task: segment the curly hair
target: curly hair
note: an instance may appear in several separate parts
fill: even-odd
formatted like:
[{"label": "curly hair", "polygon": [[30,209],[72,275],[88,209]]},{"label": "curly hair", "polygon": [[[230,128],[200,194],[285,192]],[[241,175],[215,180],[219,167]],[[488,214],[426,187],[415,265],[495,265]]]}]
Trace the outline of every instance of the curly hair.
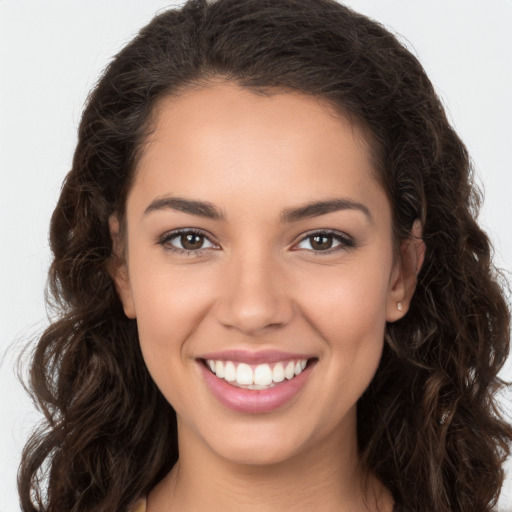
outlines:
[{"label": "curly hair", "polygon": [[88,99],[80,124],[78,144],[51,221],[50,242],[54,257],[49,273],[48,298],[59,313],[36,344],[31,363],[30,388],[46,419],[24,447],[18,483],[23,512],[75,512],[126,510],[170,471],[178,458],[176,415],[149,376],[139,347],[136,321],[125,316],[110,273],[114,251],[108,221],[112,213],[122,217],[141,149],[152,128],[152,115],[159,100],[220,77],[256,92],[297,91],[325,99],[342,114],[364,129],[372,146],[376,175],[391,203],[395,239],[408,239],[415,219],[421,219],[427,250],[410,309],[404,319],[386,326],[386,344],[376,376],[358,403],[358,441],[361,458],[391,492],[397,504],[408,510],[446,512],[489,511],[496,503],[504,477],[502,466],[512,439],[512,427],[503,419],[494,395],[504,384],[497,376],[509,353],[509,311],[497,270],[492,266],[490,241],[476,222],[480,200],[466,148],[448,122],[443,107],[418,60],[381,25],[332,0],[189,0],[181,8],[168,10],[156,16],[111,62]]}]

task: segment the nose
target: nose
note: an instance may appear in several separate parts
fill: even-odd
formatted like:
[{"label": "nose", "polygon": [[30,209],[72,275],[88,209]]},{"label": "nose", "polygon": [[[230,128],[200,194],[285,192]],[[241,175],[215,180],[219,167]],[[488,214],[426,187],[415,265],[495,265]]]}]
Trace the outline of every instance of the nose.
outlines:
[{"label": "nose", "polygon": [[285,326],[292,319],[294,312],[293,303],[286,287],[282,268],[268,258],[254,256],[249,258],[233,258],[226,270],[224,284],[224,292],[217,304],[216,313],[217,319],[223,326],[236,329],[249,336],[259,336],[271,330]]}]

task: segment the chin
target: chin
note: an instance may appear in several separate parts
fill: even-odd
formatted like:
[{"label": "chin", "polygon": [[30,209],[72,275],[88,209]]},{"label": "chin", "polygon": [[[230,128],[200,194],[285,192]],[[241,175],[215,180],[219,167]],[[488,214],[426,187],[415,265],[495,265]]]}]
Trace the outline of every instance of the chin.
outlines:
[{"label": "chin", "polygon": [[293,434],[289,432],[285,432],[281,429],[265,429],[257,428],[241,429],[237,432],[230,431],[228,432],[224,429],[218,429],[214,438],[204,440],[213,452],[227,461],[235,464],[260,466],[280,464],[298,455],[305,443],[305,439],[297,439],[303,436]]},{"label": "chin", "polygon": [[282,447],[270,446],[259,447],[235,446],[229,446],[223,452],[224,458],[228,461],[235,464],[250,466],[267,466],[280,464],[292,459],[295,454],[292,450],[287,450]]}]

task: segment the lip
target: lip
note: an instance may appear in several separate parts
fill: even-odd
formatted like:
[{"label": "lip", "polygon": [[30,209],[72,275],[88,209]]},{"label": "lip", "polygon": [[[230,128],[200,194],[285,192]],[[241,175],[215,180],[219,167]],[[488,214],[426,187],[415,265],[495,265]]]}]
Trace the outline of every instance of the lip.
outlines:
[{"label": "lip", "polygon": [[294,360],[312,359],[315,356],[298,353],[293,353],[275,350],[264,350],[255,352],[246,350],[233,349],[205,354],[201,355],[198,359],[207,360],[207,359],[225,361],[230,361],[255,365],[261,364],[287,361]]},{"label": "lip", "polygon": [[[232,410],[243,413],[254,414],[268,413],[276,410],[284,406],[294,399],[304,387],[311,375],[312,368],[316,363],[316,359],[309,362],[305,369],[291,380],[285,380],[268,389],[262,390],[250,390],[233,386],[223,379],[219,378],[208,369],[203,360],[198,360],[199,367],[207,386],[216,399],[223,405]],[[271,362],[295,358],[288,353],[284,359],[271,360],[267,359],[262,362]],[[216,354],[208,354],[208,359],[227,360],[238,360],[221,357],[209,357]],[[259,364],[255,361],[263,361],[257,357],[252,363]],[[247,357],[242,360],[247,363]],[[303,355],[301,359],[307,359]]]}]

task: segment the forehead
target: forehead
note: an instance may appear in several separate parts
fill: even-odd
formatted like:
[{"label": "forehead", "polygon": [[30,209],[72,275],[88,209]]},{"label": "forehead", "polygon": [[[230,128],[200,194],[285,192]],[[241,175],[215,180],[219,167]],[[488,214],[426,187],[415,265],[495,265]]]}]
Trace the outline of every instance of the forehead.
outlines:
[{"label": "forehead", "polygon": [[[339,134],[350,128],[354,140],[365,152],[370,150],[366,134],[343,114],[340,107],[336,107],[326,99],[289,89],[275,88],[262,90],[245,88],[229,81],[211,81],[185,90],[176,95],[166,97],[156,105],[153,120],[153,127],[157,129],[148,140],[149,147],[158,141],[159,136],[168,137],[172,132],[176,135],[193,132],[196,137],[206,134],[207,129],[216,126],[219,140],[223,140],[230,130],[238,128],[243,129],[245,137],[256,136],[262,132],[272,130],[274,138],[279,133],[278,141],[293,143],[303,134],[301,128],[305,128],[309,133],[309,137],[321,139],[327,144],[334,142],[339,145]],[[223,128],[227,129],[222,133],[218,132]],[[210,131],[210,140],[214,132]]]},{"label": "forehead", "polygon": [[326,101],[310,95],[282,90],[266,97],[229,82],[206,85],[162,100],[155,112],[153,130],[146,143],[138,164],[134,188],[143,188],[148,195],[175,194],[210,200],[241,197],[248,203],[274,198],[280,202],[304,202],[327,196],[362,196],[351,198],[358,200],[363,196],[372,201],[371,195],[381,190],[375,179],[369,146],[363,132],[334,110]]}]

